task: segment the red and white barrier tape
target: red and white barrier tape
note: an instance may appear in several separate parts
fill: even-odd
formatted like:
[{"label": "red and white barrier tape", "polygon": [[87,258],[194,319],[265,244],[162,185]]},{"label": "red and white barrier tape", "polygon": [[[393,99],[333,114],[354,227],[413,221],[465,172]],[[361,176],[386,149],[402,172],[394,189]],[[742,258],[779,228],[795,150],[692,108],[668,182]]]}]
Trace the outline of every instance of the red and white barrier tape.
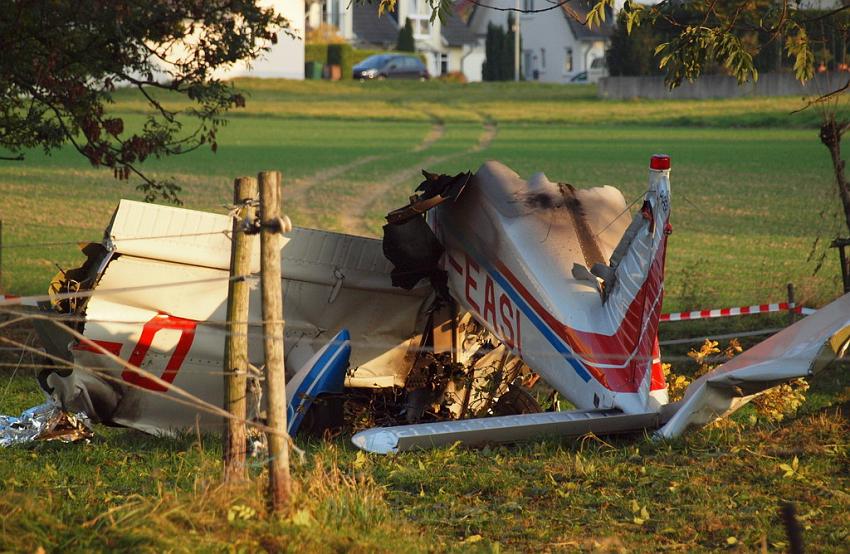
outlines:
[{"label": "red and white barrier tape", "polygon": [[8,305],[13,306],[18,305],[16,306],[38,307],[38,304],[36,299],[32,297],[22,297],[14,295],[0,295],[0,306]]},{"label": "red and white barrier tape", "polygon": [[662,313],[660,321],[677,321],[703,319],[735,316],[753,314],[788,311],[792,311],[802,315],[809,315],[815,312],[814,309],[797,306],[785,302],[780,303],[764,304],[748,306],[683,312]]},{"label": "red and white barrier tape", "polygon": [[[780,303],[764,304],[748,306],[683,312],[661,313],[660,322],[680,321],[715,318],[764,313],[781,312],[791,310],[798,314],[809,315],[817,311],[811,308],[792,305],[786,302]],[[24,297],[12,295],[0,295],[0,306],[17,306],[38,307],[38,296]]]}]

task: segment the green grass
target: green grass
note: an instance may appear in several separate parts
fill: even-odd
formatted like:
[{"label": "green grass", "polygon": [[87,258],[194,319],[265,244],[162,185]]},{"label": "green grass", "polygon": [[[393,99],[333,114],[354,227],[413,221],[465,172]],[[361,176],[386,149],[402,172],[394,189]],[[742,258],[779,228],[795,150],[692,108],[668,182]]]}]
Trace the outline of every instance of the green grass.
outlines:
[{"label": "green grass", "polygon": [[[344,437],[328,442],[297,442],[307,453],[305,464],[296,464],[295,516],[268,518],[262,503],[263,470],[256,464],[253,484],[230,492],[218,488],[221,446],[215,437],[155,439],[136,432],[98,426],[92,445],[40,444],[3,450],[0,459],[0,551],[200,550],[205,551],[561,551],[756,550],[783,551],[787,542],[776,512],[781,500],[797,504],[810,551],[839,552],[850,539],[847,462],[850,377],[846,367],[818,376],[801,413],[780,423],[765,422],[746,409],[731,426],[704,430],[669,444],[631,437],[468,450],[452,449],[382,458],[357,454]],[[801,301],[817,306],[839,295],[834,251],[818,274],[808,256],[817,238],[820,246],[841,230],[827,153],[817,140],[817,113],[789,114],[801,104],[797,98],[657,102],[597,101],[593,87],[540,86],[536,84],[354,83],[243,81],[249,101],[220,132],[217,154],[205,150],[148,164],[153,174],[178,180],[186,207],[217,211],[230,200],[232,178],[278,168],[293,194],[285,197],[285,209],[297,224],[343,230],[345,209],[358,210],[364,231],[378,235],[383,214],[407,200],[421,167],[451,173],[473,169],[487,159],[500,159],[526,177],[537,171],[578,186],[616,185],[630,201],[645,188],[648,156],[657,151],[673,155],[673,227],[668,257],[665,309],[672,310],[783,300],[787,281],[795,283]],[[119,198],[141,198],[133,182],[118,182],[66,149],[48,156],[32,151],[26,161],[0,164],[0,199],[4,243],[2,288],[18,294],[43,293],[56,267],[80,263],[73,241],[98,241]],[[42,401],[26,359],[4,350],[0,352],[0,414],[13,414]],[[738,332],[784,324],[784,317],[752,318],[662,326],[662,339]],[[145,109],[130,93],[120,92],[115,107],[137,126]],[[689,372],[684,346],[664,349],[677,371]],[[495,122],[498,132],[486,148],[477,150],[487,122]],[[782,468],[798,457],[800,478],[785,478]],[[643,507],[650,516],[636,524]]]},{"label": "green grass", "polygon": [[[618,126],[603,117],[593,125],[524,123],[496,119],[498,133],[487,149],[473,151],[483,131],[482,122],[443,120],[444,134],[422,151],[416,148],[435,126],[435,120],[314,120],[243,116],[232,118],[220,133],[218,154],[203,150],[180,157],[154,161],[146,167],[154,175],[174,178],[184,189],[181,196],[188,208],[218,211],[229,201],[232,178],[272,167],[283,170],[286,182],[299,183],[320,171],[371,156],[376,159],[328,179],[316,179],[285,202],[296,224],[343,230],[340,215],[356,198],[371,195],[376,184],[393,178],[392,186],[373,199],[362,217],[364,230],[379,236],[383,214],[404,202],[419,180],[418,167],[453,173],[476,168],[487,159],[499,159],[525,176],[543,170],[550,178],[584,187],[605,184],[617,185],[631,201],[645,187],[647,156],[656,151],[673,155],[674,232],[669,249],[666,307],[671,310],[783,300],[787,282],[796,283],[801,301],[818,306],[839,293],[836,253],[828,251],[825,266],[813,276],[826,242],[841,230],[828,156],[812,129],[777,126],[733,128],[718,126],[651,126],[642,121],[643,104],[631,103],[635,121]],[[5,242],[3,287],[18,294],[43,293],[57,263],[64,268],[80,261],[74,245],[26,246],[30,243],[98,240],[119,198],[140,198],[132,183],[115,181],[109,173],[91,168],[75,153],[65,149],[49,157],[33,151],[24,162],[8,162],[0,167]],[[544,87],[545,95],[523,85],[520,92],[530,92],[529,104],[549,104],[557,113],[556,93],[604,108],[610,103],[587,99],[571,87]],[[479,109],[483,90],[457,98],[438,87],[430,107],[465,106],[469,114]],[[282,94],[288,104],[305,106],[330,101],[322,96],[308,100],[295,94],[308,84],[288,85]],[[260,106],[272,93],[261,88],[251,105]],[[335,84],[329,84],[326,96],[340,102]],[[356,91],[372,83],[339,85]],[[388,93],[378,96],[392,105],[397,97]],[[759,102],[797,102],[792,99],[766,99]],[[392,90],[376,82],[378,92]],[[516,91],[502,85],[494,90]],[[818,238],[814,259],[809,257]],[[399,177],[399,169],[412,170]]]},{"label": "green grass", "polygon": [[[99,427],[91,445],[44,443],[4,450],[0,470],[0,506],[5,516],[0,524],[0,551],[34,551],[39,545],[49,551],[351,551],[355,552],[498,551],[753,551],[766,544],[769,552],[785,552],[788,541],[778,517],[779,502],[794,502],[801,517],[808,552],[836,552],[845,549],[850,532],[846,514],[850,507],[847,442],[850,383],[846,365],[841,372],[824,373],[813,384],[809,402],[797,416],[780,424],[750,421],[747,412],[736,418],[736,425],[704,430],[672,443],[657,443],[640,436],[562,442],[546,441],[527,445],[470,450],[451,448],[386,457],[370,456],[352,450],[344,437],[331,442],[297,441],[306,451],[306,461],[292,466],[296,483],[293,513],[280,519],[267,515],[262,502],[264,473],[259,462],[252,467],[253,484],[230,491],[218,487],[221,449],[216,438],[187,436],[176,439],[156,439],[137,432]],[[16,377],[0,399],[0,413],[14,412],[39,401],[28,382]],[[796,456],[799,464],[796,475],[787,478],[781,464],[791,464]],[[734,548],[727,545],[730,536],[738,542]],[[245,512],[247,519],[227,516]]]}]

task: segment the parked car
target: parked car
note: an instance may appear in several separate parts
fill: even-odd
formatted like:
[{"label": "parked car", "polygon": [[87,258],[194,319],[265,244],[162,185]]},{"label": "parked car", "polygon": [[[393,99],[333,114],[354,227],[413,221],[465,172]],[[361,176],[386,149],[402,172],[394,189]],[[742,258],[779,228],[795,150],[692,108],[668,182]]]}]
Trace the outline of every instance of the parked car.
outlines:
[{"label": "parked car", "polygon": [[580,72],[573,76],[570,80],[571,83],[597,83],[602,78],[608,76],[607,66],[604,58],[599,57],[592,60],[589,70]]},{"label": "parked car", "polygon": [[421,60],[417,56],[394,54],[381,54],[368,57],[353,67],[353,78],[362,80],[373,79],[414,79],[425,80],[429,78],[428,72]]}]

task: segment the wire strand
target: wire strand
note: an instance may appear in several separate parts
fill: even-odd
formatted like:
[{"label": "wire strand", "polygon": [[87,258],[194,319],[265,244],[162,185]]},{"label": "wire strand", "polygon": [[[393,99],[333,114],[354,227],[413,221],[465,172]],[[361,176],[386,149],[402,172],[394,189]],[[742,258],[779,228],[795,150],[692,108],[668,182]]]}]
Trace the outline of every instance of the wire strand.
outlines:
[{"label": "wire strand", "polygon": [[[218,235],[228,235],[233,233],[232,229],[225,230],[191,233],[184,233],[164,235],[139,236],[135,237],[121,237],[118,242],[167,239],[174,238],[194,237]],[[100,244],[102,240],[81,239],[83,240],[54,241],[5,244],[0,247],[4,250],[9,249],[16,249],[52,246],[63,246],[93,243]],[[241,230],[239,232],[245,232]]]}]

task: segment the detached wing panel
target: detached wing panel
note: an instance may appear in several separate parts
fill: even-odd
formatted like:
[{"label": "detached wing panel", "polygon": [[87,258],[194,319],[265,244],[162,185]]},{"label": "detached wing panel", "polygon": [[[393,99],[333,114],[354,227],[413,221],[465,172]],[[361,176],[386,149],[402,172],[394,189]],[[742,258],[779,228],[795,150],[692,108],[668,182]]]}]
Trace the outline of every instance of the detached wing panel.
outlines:
[{"label": "detached wing panel", "polygon": [[850,294],[846,294],[817,312],[776,334],[691,384],[680,406],[671,419],[657,432],[661,437],[672,438],[682,435],[691,425],[703,425],[734,412],[760,393],[774,386],[793,379],[812,375],[837,358],[846,355],[850,333]]}]

